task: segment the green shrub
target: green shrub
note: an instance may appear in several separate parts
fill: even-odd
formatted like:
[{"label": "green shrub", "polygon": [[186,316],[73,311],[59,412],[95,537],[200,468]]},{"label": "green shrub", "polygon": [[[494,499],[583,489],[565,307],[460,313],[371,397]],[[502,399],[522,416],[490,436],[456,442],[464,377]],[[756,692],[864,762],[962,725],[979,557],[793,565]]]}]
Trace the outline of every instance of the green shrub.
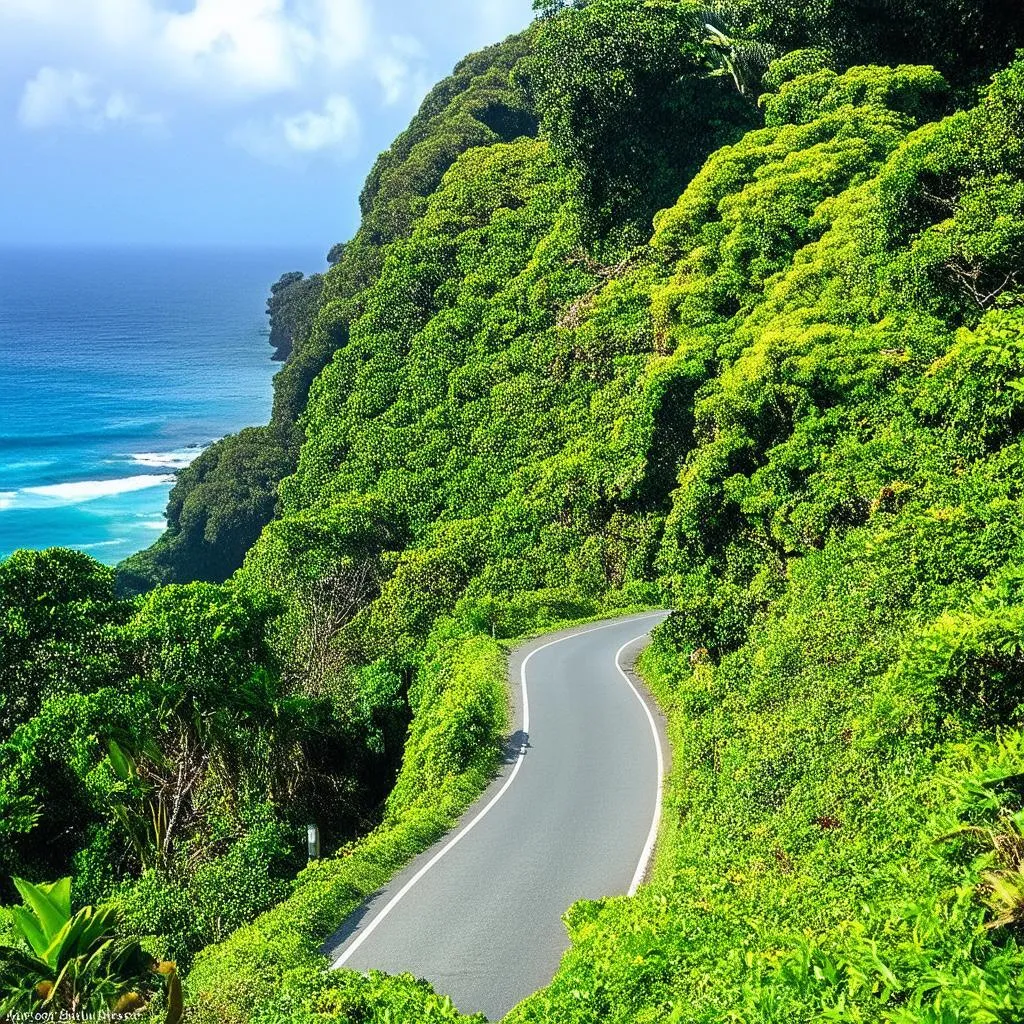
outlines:
[{"label": "green shrub", "polygon": [[485,1024],[482,1015],[465,1016],[457,1011],[448,997],[435,993],[424,980],[416,980],[410,975],[388,976],[375,971],[364,976],[347,971],[328,974],[318,969],[297,973],[289,979],[288,989],[269,1011],[258,1011],[250,1020],[255,1024],[355,1024],[392,1024],[396,1021],[415,1021],[419,1024]]},{"label": "green shrub", "polygon": [[596,600],[583,597],[570,588],[551,588],[544,590],[514,594],[507,598],[487,596],[478,598],[467,596],[455,605],[455,616],[464,620],[473,630],[503,639],[532,634],[560,623],[593,617],[597,614],[600,606]]}]

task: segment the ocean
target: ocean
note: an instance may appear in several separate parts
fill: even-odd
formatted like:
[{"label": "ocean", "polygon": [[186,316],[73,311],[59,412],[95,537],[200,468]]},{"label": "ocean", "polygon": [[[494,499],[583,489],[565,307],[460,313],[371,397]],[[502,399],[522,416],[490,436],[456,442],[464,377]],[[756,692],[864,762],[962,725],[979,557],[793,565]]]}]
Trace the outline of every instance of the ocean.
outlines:
[{"label": "ocean", "polygon": [[0,256],[0,559],[19,548],[74,547],[110,565],[151,544],[165,527],[164,509],[175,474],[218,437],[268,420],[272,398],[271,380],[279,365],[271,361],[265,303],[271,285],[285,270],[317,271],[325,267],[322,251],[289,249],[5,250]]}]

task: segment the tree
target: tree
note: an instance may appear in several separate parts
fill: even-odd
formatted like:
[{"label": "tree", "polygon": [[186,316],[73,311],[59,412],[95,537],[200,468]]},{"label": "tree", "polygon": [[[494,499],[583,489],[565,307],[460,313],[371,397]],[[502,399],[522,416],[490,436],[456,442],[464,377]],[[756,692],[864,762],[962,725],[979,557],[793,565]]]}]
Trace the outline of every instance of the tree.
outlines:
[{"label": "tree", "polygon": [[647,231],[653,212],[674,200],[708,154],[757,121],[757,111],[730,87],[710,77],[721,64],[721,54],[706,46],[706,30],[695,6],[650,4],[635,0],[595,0],[585,5],[569,7],[538,23],[532,55],[523,61],[517,75],[537,106],[545,132],[580,193],[586,233],[592,238],[611,232],[630,242],[638,241]]},{"label": "tree", "polygon": [[780,52],[806,47],[821,47],[831,52],[840,70],[859,64],[894,65],[909,63],[934,65],[953,84],[979,83],[1012,59],[1016,49],[1024,43],[1024,20],[1019,3],[1002,0],[817,0],[813,3],[795,4],[787,0],[741,0],[737,4],[745,29],[758,39],[777,47]]},{"label": "tree", "polygon": [[702,34],[706,46],[720,64],[721,73],[730,75],[738,92],[745,97],[756,97],[761,87],[761,80],[774,54],[774,49],[758,40],[736,34],[740,29],[740,15],[738,7],[731,4],[717,4],[693,15],[698,32]]},{"label": "tree", "polygon": [[307,693],[320,694],[331,677],[343,666],[345,660],[334,644],[342,628],[379,593],[383,577],[382,555],[402,545],[406,534],[400,517],[393,506],[374,495],[348,498],[324,509],[282,517],[265,530],[243,574],[243,580],[258,580],[258,585],[277,595],[287,610],[282,627],[289,677]]},{"label": "tree", "polygon": [[118,673],[118,647],[113,627],[124,618],[124,610],[114,598],[113,573],[82,552],[56,548],[45,551],[19,551],[0,564],[0,714],[0,742],[7,738],[16,726],[37,713],[46,695],[71,688],[88,692]]},{"label": "tree", "polygon": [[[271,294],[267,302],[267,312],[270,322],[270,344],[275,350],[273,358],[277,361],[284,361],[293,349],[307,338],[320,303],[324,284],[323,275],[313,274],[306,278],[302,272],[287,272],[271,288]],[[344,249],[338,250],[337,246],[330,251],[340,259]]]},{"label": "tree", "polygon": [[228,436],[203,451],[193,463],[180,472],[167,502],[168,529],[153,546],[126,559],[117,568],[118,591],[123,594],[142,593],[161,583],[181,583],[197,580],[220,583],[241,565],[245,555],[276,511],[278,482],[295,468],[296,446],[289,434],[271,427],[252,427]]}]

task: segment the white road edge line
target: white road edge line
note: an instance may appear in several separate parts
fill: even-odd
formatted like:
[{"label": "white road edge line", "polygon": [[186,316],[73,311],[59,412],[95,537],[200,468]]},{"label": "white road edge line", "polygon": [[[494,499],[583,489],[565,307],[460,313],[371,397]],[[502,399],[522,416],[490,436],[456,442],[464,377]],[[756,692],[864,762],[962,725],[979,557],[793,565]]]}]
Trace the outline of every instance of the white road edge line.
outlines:
[{"label": "white road edge line", "polygon": [[[513,783],[522,765],[527,748],[525,742],[520,748],[515,765],[504,785],[474,818],[447,843],[421,868],[402,887],[331,965],[332,970],[342,967],[417,882],[480,822],[497,803]],[[568,634],[534,648],[524,659],[521,665],[522,732],[529,736],[529,707],[527,685],[527,666],[533,655],[549,647],[576,637],[623,624],[620,619],[604,624]],[[619,665],[618,659],[623,647],[616,655],[616,666],[641,701],[654,729],[653,717],[642,698]],[[660,815],[662,752],[655,728],[659,769],[657,819]],[[665,613],[660,611],[636,618],[652,617]],[[625,646],[648,634],[644,633],[630,641]],[[653,848],[653,840],[649,837],[648,844]],[[635,884],[630,891],[630,896],[636,888]],[[656,832],[657,821],[652,832]]]},{"label": "white road edge line", "polygon": [[642,882],[653,854],[659,828],[662,811],[662,792],[664,773],[664,757],[660,737],[654,717],[647,702],[632,681],[620,662],[621,655],[630,646],[648,634],[644,633],[623,644],[616,653],[615,664],[620,674],[632,691],[643,708],[648,720],[654,740],[657,762],[656,797],[652,823],[642,853],[627,894],[633,896]]}]

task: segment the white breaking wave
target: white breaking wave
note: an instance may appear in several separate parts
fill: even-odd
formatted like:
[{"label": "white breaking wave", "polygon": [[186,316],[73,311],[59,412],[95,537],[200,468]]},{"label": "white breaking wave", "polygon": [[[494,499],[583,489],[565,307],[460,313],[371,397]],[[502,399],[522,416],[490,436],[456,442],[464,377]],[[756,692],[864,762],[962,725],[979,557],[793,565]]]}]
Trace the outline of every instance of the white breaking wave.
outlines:
[{"label": "white breaking wave", "polygon": [[41,498],[54,502],[75,504],[174,483],[176,477],[172,474],[148,474],[108,480],[88,480],[30,487],[15,492],[8,507],[14,504],[24,505],[24,496],[31,496],[35,499]]},{"label": "white breaking wave", "polygon": [[197,447],[167,452],[155,452],[133,453],[130,457],[135,464],[155,468],[161,468],[182,469],[188,467],[204,449]]},{"label": "white breaking wave", "polygon": [[31,459],[1,464],[4,470],[8,472],[27,469],[32,469],[43,468],[52,464],[53,460],[45,459]]},{"label": "white breaking wave", "polygon": [[167,524],[166,520],[161,519],[159,520],[148,520],[141,523],[141,525],[145,528],[163,531],[167,528]]}]

